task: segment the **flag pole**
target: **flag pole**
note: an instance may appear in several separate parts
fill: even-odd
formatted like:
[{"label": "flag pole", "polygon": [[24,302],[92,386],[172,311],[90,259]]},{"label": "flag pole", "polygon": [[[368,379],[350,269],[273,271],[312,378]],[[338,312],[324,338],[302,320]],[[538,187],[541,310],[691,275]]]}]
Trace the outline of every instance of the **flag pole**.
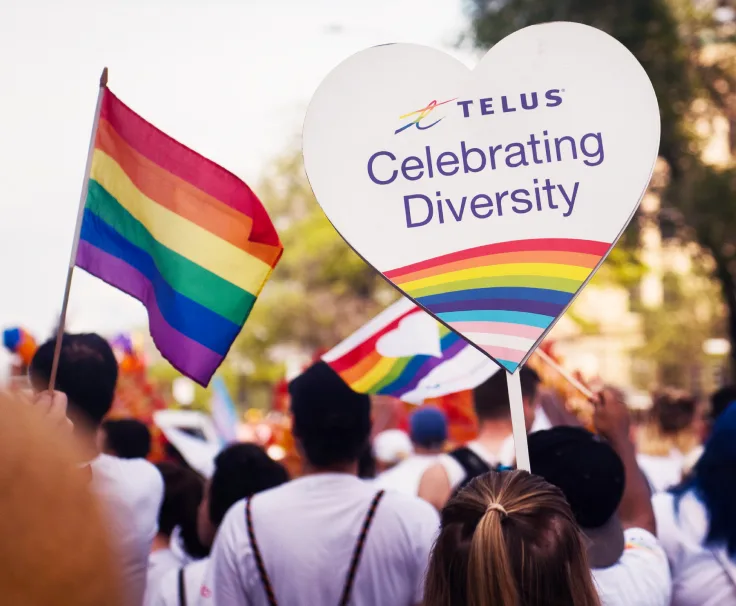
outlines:
[{"label": "flag pole", "polygon": [[597,399],[591,390],[586,387],[571,374],[554,361],[553,359],[540,348],[538,348],[535,353],[538,355],[541,360],[566,380],[586,398],[593,403],[597,403]]},{"label": "flag pole", "polygon": [[64,294],[61,312],[57,329],[56,339],[51,371],[48,390],[53,393],[56,381],[67,312],[69,298],[79,241],[83,216],[88,190],[92,159],[94,151],[96,135],[99,123],[103,97],[107,86],[108,76],[108,70],[106,66],[102,72],[99,83],[99,90],[88,151],[84,178],[81,192],[76,224],[67,274]]}]

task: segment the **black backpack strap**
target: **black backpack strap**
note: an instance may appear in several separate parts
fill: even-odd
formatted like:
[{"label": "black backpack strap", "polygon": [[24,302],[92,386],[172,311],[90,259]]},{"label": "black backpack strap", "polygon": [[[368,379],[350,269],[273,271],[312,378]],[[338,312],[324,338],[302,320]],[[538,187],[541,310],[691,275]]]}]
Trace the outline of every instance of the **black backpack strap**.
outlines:
[{"label": "black backpack strap", "polygon": [[178,572],[178,578],[179,600],[179,606],[187,606],[186,590],[185,581],[185,568],[181,567]]},{"label": "black backpack strap", "polygon": [[250,542],[254,555],[260,579],[268,601],[269,606],[278,606],[273,588],[265,568],[262,556],[256,540],[252,522],[251,507],[251,497],[245,502],[246,524]]},{"label": "black backpack strap", "polygon": [[492,469],[486,462],[471,449],[467,447],[460,447],[448,453],[463,469],[466,474],[464,480],[457,486],[456,491],[462,488],[474,478],[488,472]]},{"label": "black backpack strap", "polygon": [[367,535],[373,521],[378,506],[386,491],[382,490],[376,494],[371,503],[365,518],[352,556],[339,606],[348,606],[355,578],[362,554]]}]

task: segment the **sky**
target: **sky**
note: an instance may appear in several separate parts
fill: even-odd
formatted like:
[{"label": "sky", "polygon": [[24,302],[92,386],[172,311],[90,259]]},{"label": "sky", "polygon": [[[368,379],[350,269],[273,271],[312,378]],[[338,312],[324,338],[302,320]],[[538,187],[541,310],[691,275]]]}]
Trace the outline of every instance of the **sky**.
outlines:
[{"label": "sky", "polygon": [[[369,3],[346,0],[27,0],[3,3],[0,13],[0,304],[0,329],[21,325],[43,340],[51,333],[60,312],[101,68],[109,67],[109,87],[128,105],[167,133],[244,178],[258,193],[258,180],[275,156],[297,144],[307,102],[325,75],[348,56],[367,47],[388,42],[412,42],[442,48],[472,67],[478,57],[471,51],[459,49],[456,44],[467,26],[461,0],[373,0]],[[111,333],[147,326],[145,310],[139,303],[77,269],[74,276],[67,321],[69,330]],[[0,374],[8,363],[0,353]]]}]

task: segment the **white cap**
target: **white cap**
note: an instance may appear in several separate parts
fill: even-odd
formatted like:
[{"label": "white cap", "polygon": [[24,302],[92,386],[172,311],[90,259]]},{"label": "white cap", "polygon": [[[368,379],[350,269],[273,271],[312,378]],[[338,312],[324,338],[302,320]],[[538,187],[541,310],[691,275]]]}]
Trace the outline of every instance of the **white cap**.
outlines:
[{"label": "white cap", "polygon": [[397,463],[413,454],[413,447],[410,438],[406,432],[396,429],[391,429],[378,433],[373,440],[373,452],[376,459],[382,463],[391,464]]}]

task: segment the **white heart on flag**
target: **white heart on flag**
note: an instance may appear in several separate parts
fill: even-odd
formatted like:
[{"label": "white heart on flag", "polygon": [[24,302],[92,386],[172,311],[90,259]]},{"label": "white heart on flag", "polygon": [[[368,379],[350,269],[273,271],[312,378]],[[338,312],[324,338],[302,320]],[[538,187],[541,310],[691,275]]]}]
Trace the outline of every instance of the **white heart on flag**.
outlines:
[{"label": "white heart on flag", "polygon": [[427,355],[435,357],[441,357],[442,353],[438,323],[430,316],[418,309],[416,313],[409,315],[400,322],[397,328],[383,335],[376,343],[376,350],[380,355],[390,358],[397,358],[421,355]]}]

